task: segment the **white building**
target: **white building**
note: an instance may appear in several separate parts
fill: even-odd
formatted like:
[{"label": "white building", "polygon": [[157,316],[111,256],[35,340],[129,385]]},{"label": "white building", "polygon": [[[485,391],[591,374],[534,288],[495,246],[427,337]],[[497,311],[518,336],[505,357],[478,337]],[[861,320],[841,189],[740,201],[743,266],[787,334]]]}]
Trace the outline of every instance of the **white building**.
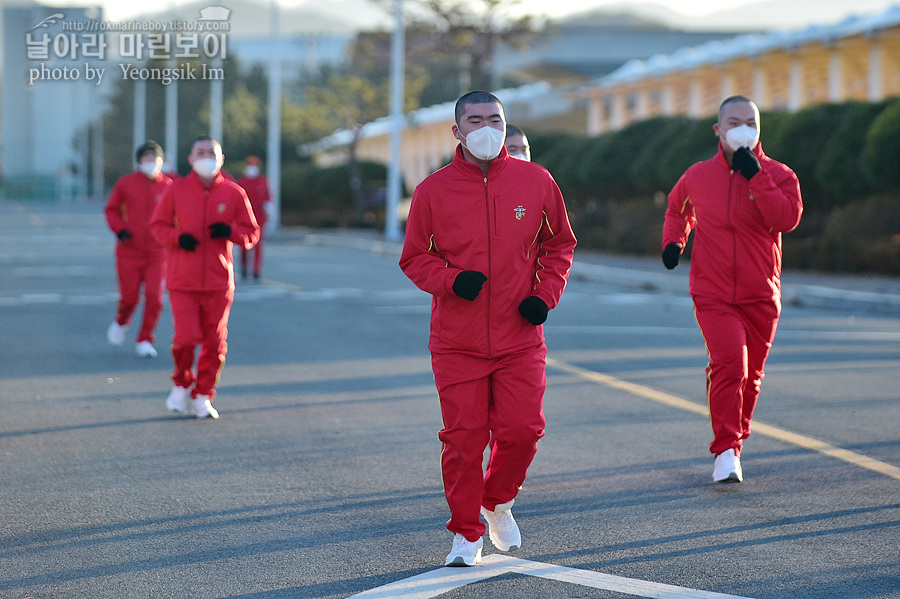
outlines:
[{"label": "white building", "polygon": [[721,101],[728,96],[738,94],[752,97],[762,110],[793,112],[812,105],[852,100],[874,102],[900,95],[900,4],[876,14],[849,18],[830,26],[812,26],[796,31],[776,31],[762,34],[742,35],[723,41],[715,41],[642,60],[633,60],[586,86],[577,96],[589,102],[587,134],[594,135],[625,128],[632,123],[654,117],[679,114],[700,118],[715,114]]},{"label": "white building", "polygon": [[99,8],[72,7],[60,8],[32,5],[24,7],[5,8],[3,12],[3,47],[2,94],[0,100],[0,165],[4,196],[37,198],[82,196],[90,187],[91,174],[88,169],[89,125],[102,117],[107,81],[99,80],[97,68],[105,59],[104,36],[94,29],[103,17]]}]

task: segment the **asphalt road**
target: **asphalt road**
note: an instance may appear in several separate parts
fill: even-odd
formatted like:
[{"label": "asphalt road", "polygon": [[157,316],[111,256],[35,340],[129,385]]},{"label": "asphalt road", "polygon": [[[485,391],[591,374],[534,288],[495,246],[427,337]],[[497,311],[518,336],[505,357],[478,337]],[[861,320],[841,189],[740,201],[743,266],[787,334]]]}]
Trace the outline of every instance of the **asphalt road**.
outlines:
[{"label": "asphalt road", "polygon": [[[625,274],[650,268],[634,260],[582,255],[563,300],[548,321],[547,431],[514,510],[524,543],[510,560],[485,541],[485,565],[469,569],[441,568],[451,542],[439,471],[440,416],[426,346],[430,298],[412,285],[398,269],[396,246],[353,235],[334,237],[284,230],[269,239],[262,281],[240,283],[229,326],[229,353],[216,400],[221,419],[200,421],[168,414],[163,403],[169,389],[171,318],[167,309],[158,328],[160,358],[139,360],[133,353],[133,324],[125,347],[110,347],[104,336],[116,305],[113,245],[99,206],[0,203],[0,529],[0,599],[173,598],[258,599],[372,597],[474,598],[597,597],[880,599],[900,597],[900,317],[860,308],[816,308],[799,300],[786,307],[767,371],[753,435],[744,448],[744,484],[714,485],[704,395],[705,352],[683,284],[686,268],[669,274],[672,287],[635,282]],[[616,270],[618,281],[592,276],[605,267]]]}]

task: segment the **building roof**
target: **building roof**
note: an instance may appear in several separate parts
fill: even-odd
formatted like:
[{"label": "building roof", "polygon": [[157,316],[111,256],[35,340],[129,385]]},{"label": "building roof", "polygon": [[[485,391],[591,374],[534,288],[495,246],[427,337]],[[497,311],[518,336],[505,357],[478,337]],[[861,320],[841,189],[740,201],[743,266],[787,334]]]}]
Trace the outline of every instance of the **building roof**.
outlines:
[{"label": "building roof", "polygon": [[670,29],[659,25],[655,26],[625,22],[620,23],[598,22],[576,23],[561,23],[546,31],[537,39],[528,44],[526,49],[517,48],[504,44],[499,45],[493,58],[493,70],[500,75],[527,72],[546,66],[578,74],[588,80],[608,74],[632,59],[645,59],[656,54],[672,52],[683,47],[731,37],[735,32],[692,32]]},{"label": "building roof", "polygon": [[[455,110],[456,100],[421,108],[404,114],[402,118],[404,127],[446,122],[455,120]],[[503,89],[492,92],[503,104],[508,112],[511,105],[521,103],[527,103],[552,91],[551,86],[545,82],[537,82],[519,87]],[[311,154],[316,152],[349,145],[353,138],[353,132],[347,129],[341,129],[313,143],[302,146],[302,153]],[[390,115],[365,124],[362,129],[361,134],[362,138],[390,135],[393,119]]]},{"label": "building roof", "polygon": [[852,16],[835,25],[829,26],[814,25],[797,31],[777,31],[761,34],[744,34],[725,40],[712,41],[696,46],[684,48],[667,55],[656,55],[644,60],[631,60],[613,72],[594,81],[593,86],[607,87],[651,77],[659,77],[670,73],[693,70],[706,65],[716,65],[743,57],[751,57],[778,50],[794,48],[801,45],[818,42],[827,44],[839,39],[860,35],[870,35],[880,30],[900,25],[900,5],[894,5],[880,13],[869,16]]}]

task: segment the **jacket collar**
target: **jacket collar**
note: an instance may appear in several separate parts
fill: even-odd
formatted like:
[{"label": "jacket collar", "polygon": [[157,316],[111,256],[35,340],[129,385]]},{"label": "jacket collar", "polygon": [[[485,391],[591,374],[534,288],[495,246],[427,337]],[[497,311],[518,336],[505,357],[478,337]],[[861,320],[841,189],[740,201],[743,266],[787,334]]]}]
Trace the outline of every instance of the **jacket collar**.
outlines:
[{"label": "jacket collar", "polygon": [[155,178],[151,179],[138,168],[133,171],[135,178],[142,178],[149,183],[156,183],[164,180],[165,174],[161,172],[157,174]]},{"label": "jacket collar", "polygon": [[[452,163],[457,168],[468,174],[482,178],[483,174],[480,167],[477,165],[466,161],[462,151],[462,145],[458,143]],[[506,166],[507,162],[511,159],[505,146],[500,149],[500,154],[491,163],[487,175],[492,176],[502,171]]]},{"label": "jacket collar", "polygon": [[[205,189],[206,187],[204,183],[196,173],[195,171],[191,170],[187,176],[188,179],[192,181],[192,183],[200,187]],[[220,169],[216,174],[210,186],[210,189],[215,186],[222,182],[224,178]]]},{"label": "jacket collar", "polygon": [[[726,165],[730,170],[731,166],[725,155],[721,140],[718,145],[718,150],[716,158]],[[761,161],[766,157],[762,147],[762,141],[760,140],[752,151],[757,158]]]}]

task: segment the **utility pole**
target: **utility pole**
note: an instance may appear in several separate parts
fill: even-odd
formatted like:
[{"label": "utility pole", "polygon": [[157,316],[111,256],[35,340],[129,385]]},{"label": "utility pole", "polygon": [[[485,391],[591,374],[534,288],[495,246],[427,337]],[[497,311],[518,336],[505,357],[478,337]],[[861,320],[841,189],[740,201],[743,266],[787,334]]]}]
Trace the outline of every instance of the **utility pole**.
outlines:
[{"label": "utility pole", "polygon": [[279,34],[279,12],[277,0],[272,0],[270,4],[270,39],[274,45],[270,58],[268,98],[267,155],[267,172],[270,189],[270,198],[274,209],[267,225],[271,232],[278,229],[281,219],[281,68],[281,42]]},{"label": "utility pole", "polygon": [[134,108],[132,152],[142,144],[146,139],[146,81],[138,77],[134,82]]},{"label": "utility pole", "polygon": [[403,21],[403,11],[402,0],[395,0],[395,27],[392,38],[390,71],[391,89],[390,101],[391,105],[391,155],[388,171],[388,183],[385,212],[385,236],[387,240],[396,241],[401,239],[399,224],[398,209],[401,193],[400,151],[403,125],[404,59],[405,31]]},{"label": "utility pole", "polygon": [[[178,159],[178,82],[175,78],[170,84],[166,86],[165,95],[165,132],[164,151],[166,156],[166,160],[170,162],[177,171]],[[177,18],[177,12],[174,4],[172,4],[171,11],[171,19],[174,23]],[[169,67],[175,68],[177,65],[174,58],[170,58],[168,64]]]}]

